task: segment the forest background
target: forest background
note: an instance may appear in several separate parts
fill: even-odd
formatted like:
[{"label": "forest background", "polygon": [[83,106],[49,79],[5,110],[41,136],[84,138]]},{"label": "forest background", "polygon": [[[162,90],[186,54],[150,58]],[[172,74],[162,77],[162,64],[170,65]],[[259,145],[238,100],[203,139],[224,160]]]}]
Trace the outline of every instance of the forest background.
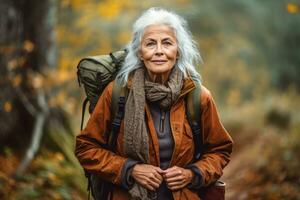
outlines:
[{"label": "forest background", "polygon": [[203,79],[203,84],[210,89],[216,101],[224,125],[233,137],[235,144],[232,160],[226,169],[222,178],[227,184],[226,199],[300,199],[300,111],[300,0],[251,0],[247,1],[235,0],[158,0],[147,1],[129,0],[125,1],[117,0],[45,0],[41,1],[27,0],[0,0],[0,172],[0,199],[87,199],[86,182],[82,169],[73,154],[75,135],[79,133],[81,116],[81,107],[84,96],[83,88],[79,88],[76,75],[76,67],[80,59],[89,55],[105,54],[125,47],[131,37],[132,24],[142,11],[153,6],[158,6],[173,10],[185,17],[200,48],[204,63],[198,67]]}]

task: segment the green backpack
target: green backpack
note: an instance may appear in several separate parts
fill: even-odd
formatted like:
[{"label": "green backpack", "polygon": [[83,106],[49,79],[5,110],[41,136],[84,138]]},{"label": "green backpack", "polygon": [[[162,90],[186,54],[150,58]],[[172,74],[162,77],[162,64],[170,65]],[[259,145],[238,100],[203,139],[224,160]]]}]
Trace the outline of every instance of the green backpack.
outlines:
[{"label": "green backpack", "polygon": [[[77,75],[79,86],[83,85],[85,91],[86,97],[83,103],[82,110],[81,131],[83,127],[85,109],[88,101],[89,103],[89,113],[92,113],[100,96],[107,85],[115,79],[117,73],[122,65],[127,54],[127,50],[123,50],[106,55],[94,56],[81,59],[77,67]],[[126,92],[125,87],[121,87],[115,80],[113,88],[111,107],[111,126],[108,132],[108,144],[102,144],[104,148],[114,151],[115,144],[119,130],[121,122],[124,116],[125,105],[126,101]],[[200,127],[198,122],[200,121],[200,93],[201,87],[200,82],[195,80],[196,89],[189,93],[186,98],[186,114],[193,133],[193,137],[195,148],[194,159],[199,161],[202,151],[202,139],[200,136]],[[88,179],[88,187],[89,197],[91,192],[95,200],[107,199],[112,188],[112,184],[103,180],[98,176],[94,174],[85,171],[85,174]]]}]

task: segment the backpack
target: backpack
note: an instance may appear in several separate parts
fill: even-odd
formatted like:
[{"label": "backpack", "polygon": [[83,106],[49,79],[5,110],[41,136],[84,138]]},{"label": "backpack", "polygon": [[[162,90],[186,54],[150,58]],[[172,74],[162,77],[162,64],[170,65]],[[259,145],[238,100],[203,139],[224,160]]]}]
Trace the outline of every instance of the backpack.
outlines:
[{"label": "backpack", "polygon": [[[80,60],[77,66],[77,75],[79,86],[83,85],[86,96],[85,100],[83,102],[82,109],[81,130],[83,129],[84,117],[86,106],[89,101],[89,113],[92,113],[100,96],[105,88],[110,82],[114,80],[116,75],[122,64],[127,54],[127,50],[122,50],[106,55],[90,56]],[[108,133],[108,144],[102,144],[104,149],[105,148],[113,151],[113,147],[116,140],[117,135],[123,115],[124,110],[125,106],[125,101],[124,88],[120,87],[118,84],[114,84],[113,89],[112,95],[111,110],[111,120],[112,122],[110,130]],[[85,171],[85,175],[88,180],[88,184],[87,188],[88,192],[88,199],[90,199],[90,192],[92,192],[92,196],[96,199],[108,199],[108,195],[112,188],[112,184],[102,179],[95,174]]]},{"label": "backpack", "polygon": [[[127,54],[127,50],[121,50],[107,55],[103,55],[84,58],[80,61],[77,67],[77,74],[79,86],[83,85],[85,90],[86,98],[83,103],[82,110],[81,131],[83,127],[85,109],[88,101],[89,103],[89,113],[92,113],[99,98],[104,89],[109,83],[115,79],[116,75],[122,64]],[[200,128],[199,124],[200,118],[200,98],[201,86],[200,82],[193,78],[196,88],[186,96],[185,102],[186,104],[186,115],[193,133],[193,139],[195,147],[194,160],[200,160],[202,149],[202,139],[200,135]],[[103,148],[113,151],[119,130],[121,122],[124,116],[126,97],[125,87],[121,87],[115,80],[113,88],[111,107],[111,126],[108,132],[108,144],[103,144]],[[91,192],[95,200],[104,199],[108,199],[110,191],[114,187],[110,182],[105,181],[95,174],[85,172],[85,174],[88,179],[88,200]]]}]

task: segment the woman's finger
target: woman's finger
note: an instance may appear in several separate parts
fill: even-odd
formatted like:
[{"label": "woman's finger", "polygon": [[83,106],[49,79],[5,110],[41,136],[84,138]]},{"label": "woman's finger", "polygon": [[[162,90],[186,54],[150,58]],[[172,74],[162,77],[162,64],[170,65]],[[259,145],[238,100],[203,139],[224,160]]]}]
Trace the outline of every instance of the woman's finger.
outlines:
[{"label": "woman's finger", "polygon": [[180,181],[184,180],[184,177],[182,176],[173,176],[175,177],[165,178],[165,181],[169,183],[174,182]]},{"label": "woman's finger", "polygon": [[162,182],[163,178],[161,174],[160,174],[156,171],[153,173],[156,178],[159,179],[160,182]]},{"label": "woman's finger", "polygon": [[164,177],[165,179],[173,177],[182,175],[182,170],[177,168],[177,169],[166,171],[168,172],[164,174]]},{"label": "woman's finger", "polygon": [[179,167],[176,166],[174,166],[165,170],[163,170],[164,175],[165,174],[175,170]]},{"label": "woman's finger", "polygon": [[171,187],[175,186],[179,186],[184,184],[184,180],[178,180],[180,181],[169,182],[168,181],[167,186]]},{"label": "woman's finger", "polygon": [[151,179],[150,177],[146,182],[149,186],[150,185],[155,189],[159,187],[160,183],[160,181]]},{"label": "woman's finger", "polygon": [[160,184],[161,183],[161,179],[158,177],[159,176],[154,173],[151,173],[148,177],[150,180],[156,183]]},{"label": "woman's finger", "polygon": [[162,170],[162,169],[158,167],[154,167],[156,171],[160,174],[163,174],[164,170]]},{"label": "woman's finger", "polygon": [[139,184],[147,189],[151,190],[155,190],[154,186],[152,185],[154,185],[149,179],[148,181],[146,176],[145,178],[138,179],[136,180]]},{"label": "woman's finger", "polygon": [[179,185],[177,186],[167,187],[171,190],[178,190],[184,187],[184,185]]},{"label": "woman's finger", "polygon": [[134,166],[131,176],[137,181],[137,182],[143,186],[148,189],[153,190],[156,188],[158,188],[161,183],[163,179],[161,175],[157,172],[161,170],[157,167],[151,165],[145,164],[138,164]]},{"label": "woman's finger", "polygon": [[143,184],[141,185],[147,189],[152,190],[150,191],[155,191],[155,188],[150,184]]}]

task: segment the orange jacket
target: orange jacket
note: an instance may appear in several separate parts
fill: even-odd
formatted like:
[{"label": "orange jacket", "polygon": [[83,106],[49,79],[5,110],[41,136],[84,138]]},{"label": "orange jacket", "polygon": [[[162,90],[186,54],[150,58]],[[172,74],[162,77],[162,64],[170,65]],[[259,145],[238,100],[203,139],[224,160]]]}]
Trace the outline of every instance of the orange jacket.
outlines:
[{"label": "orange jacket", "polygon": [[[107,143],[107,137],[105,133],[110,124],[110,108],[113,85],[112,81],[103,92],[85,128],[76,138],[76,146],[75,153],[79,161],[85,170],[98,174],[104,179],[111,182],[116,185],[113,194],[113,199],[118,200],[129,199],[129,195],[127,191],[117,186],[121,184],[121,173],[123,166],[128,158],[125,157],[123,150],[124,122],[122,121],[114,153],[102,148],[99,144],[103,144]],[[230,136],[221,124],[215,104],[209,91],[202,85],[201,96],[201,133],[205,147],[204,151],[200,160],[194,163],[201,172],[203,184],[207,185],[215,181],[221,177],[223,168],[226,166],[230,159],[233,142]],[[192,162],[194,153],[194,145],[191,128],[185,115],[185,109],[184,96],[196,87],[191,79],[185,79],[181,94],[179,98],[170,109],[170,124],[174,140],[174,149],[170,165],[170,167],[176,165],[183,168]],[[158,138],[156,132],[149,108],[146,104],[145,109],[150,136],[149,139],[149,146],[150,164],[156,166],[160,166]],[[187,200],[200,199],[195,192],[187,188],[172,192],[175,200]],[[129,89],[131,84],[128,84]]]}]

